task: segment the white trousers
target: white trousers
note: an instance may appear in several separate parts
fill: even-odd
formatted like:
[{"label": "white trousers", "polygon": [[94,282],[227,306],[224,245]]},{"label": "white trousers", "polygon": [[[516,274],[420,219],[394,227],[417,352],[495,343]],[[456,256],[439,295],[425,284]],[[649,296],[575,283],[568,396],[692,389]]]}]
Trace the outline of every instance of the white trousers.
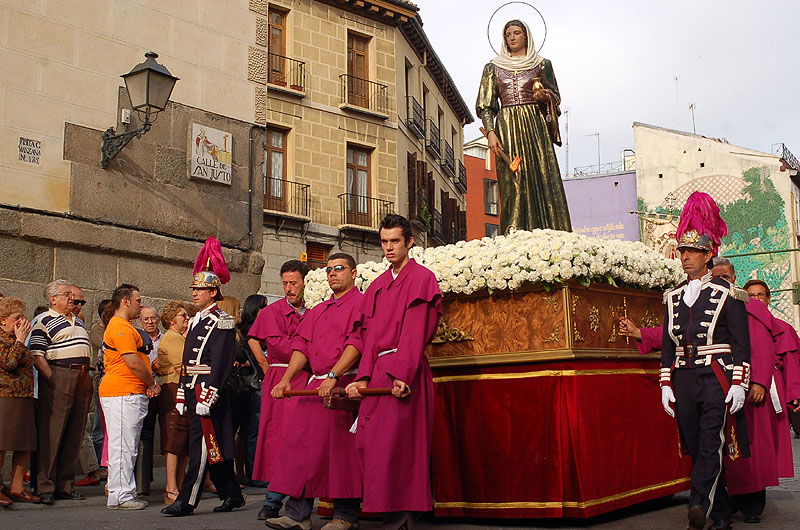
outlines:
[{"label": "white trousers", "polygon": [[107,506],[116,506],[136,497],[135,466],[143,422],[148,410],[149,399],[144,395],[139,394],[115,397],[100,397],[106,426],[106,435],[108,439],[108,495]]}]

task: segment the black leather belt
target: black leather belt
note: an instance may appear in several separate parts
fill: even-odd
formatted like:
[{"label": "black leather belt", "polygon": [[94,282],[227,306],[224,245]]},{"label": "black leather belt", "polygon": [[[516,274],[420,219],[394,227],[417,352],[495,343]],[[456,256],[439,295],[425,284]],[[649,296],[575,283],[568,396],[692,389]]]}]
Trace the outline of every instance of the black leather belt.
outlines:
[{"label": "black leather belt", "polygon": [[86,371],[90,370],[89,361],[87,358],[84,363],[80,360],[70,359],[72,360],[54,360],[48,361],[48,365],[74,370],[79,370]]}]

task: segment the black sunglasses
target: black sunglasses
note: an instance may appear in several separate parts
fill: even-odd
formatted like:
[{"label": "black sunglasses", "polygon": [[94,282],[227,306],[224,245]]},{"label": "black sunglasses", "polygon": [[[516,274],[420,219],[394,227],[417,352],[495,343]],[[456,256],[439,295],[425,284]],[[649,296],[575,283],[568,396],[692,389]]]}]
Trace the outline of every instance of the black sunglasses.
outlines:
[{"label": "black sunglasses", "polygon": [[84,305],[88,302],[86,300],[72,299],[71,302],[75,305]]},{"label": "black sunglasses", "polygon": [[329,266],[325,268],[326,273],[330,273],[332,271],[340,272],[348,268],[350,268],[349,266],[341,265],[337,265],[332,267]]}]

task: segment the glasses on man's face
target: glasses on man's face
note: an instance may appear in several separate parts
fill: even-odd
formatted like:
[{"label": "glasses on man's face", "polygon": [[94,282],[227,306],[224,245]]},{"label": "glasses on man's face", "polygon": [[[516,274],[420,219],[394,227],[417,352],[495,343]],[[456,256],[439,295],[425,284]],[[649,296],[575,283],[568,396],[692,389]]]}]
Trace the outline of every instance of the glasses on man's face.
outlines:
[{"label": "glasses on man's face", "polygon": [[71,303],[75,305],[80,305],[82,306],[86,304],[87,302],[86,300],[74,299],[73,300],[72,298]]},{"label": "glasses on man's face", "polygon": [[72,298],[73,297],[73,293],[70,291],[62,291],[55,295],[56,297],[60,296],[64,296],[68,298]]},{"label": "glasses on man's face", "polygon": [[769,295],[765,292],[760,292],[758,293],[748,293],[751,298],[764,299],[768,299]]},{"label": "glasses on man's face", "polygon": [[145,322],[158,322],[160,318],[156,317],[147,317],[142,319]]},{"label": "glasses on man's face", "polygon": [[325,270],[328,274],[333,271],[340,272],[351,267],[344,265],[337,265],[332,267],[330,266],[326,267]]}]

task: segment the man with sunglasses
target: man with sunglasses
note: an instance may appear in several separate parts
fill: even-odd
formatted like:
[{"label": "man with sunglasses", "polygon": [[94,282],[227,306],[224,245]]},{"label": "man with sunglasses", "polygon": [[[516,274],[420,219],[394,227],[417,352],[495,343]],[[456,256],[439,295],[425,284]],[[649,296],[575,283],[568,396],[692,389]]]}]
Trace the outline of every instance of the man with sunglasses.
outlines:
[{"label": "man with sunglasses", "polygon": [[29,348],[34,355],[34,362],[39,374],[39,392],[37,432],[38,442],[38,466],[37,491],[45,505],[52,505],[56,499],[71,500],[83,500],[83,496],[74,489],[74,471],[80,449],[93,389],[89,369],[91,354],[88,332],[83,323],[73,312],[73,284],[64,280],[56,280],[46,285],[45,296],[50,304],[50,309],[34,322],[29,341]]},{"label": "man with sunglasses", "polygon": [[434,336],[442,310],[442,297],[436,278],[432,272],[409,257],[409,251],[414,243],[410,221],[401,215],[389,214],[381,222],[379,235],[384,254],[391,268],[374,280],[365,293],[361,310],[364,339],[363,357],[355,382],[348,386],[348,396],[355,398],[360,397],[359,390],[368,387],[392,387],[392,395],[370,397],[361,404],[357,429],[357,445],[364,474],[364,512],[385,512],[384,527],[406,529],[414,525],[414,512],[424,512],[433,508],[429,472],[433,422],[433,387],[432,372],[423,351]]},{"label": "man with sunglasses", "polygon": [[278,529],[310,530],[314,497],[333,498],[333,519],[322,530],[346,530],[358,527],[358,511],[362,488],[362,475],[355,449],[355,438],[349,431],[356,417],[351,411],[323,408],[322,397],[328,396],[334,387],[344,387],[353,380],[362,345],[360,333],[356,329],[362,295],[355,286],[356,262],[348,254],[338,253],[330,256],[325,271],[334,296],[307,311],[292,342],[293,353],[287,369],[280,381],[271,391],[275,399],[284,399],[284,392],[291,389],[292,380],[308,362],[313,374],[304,388],[318,390],[318,396],[290,398],[298,400],[293,414],[287,426],[285,438],[270,483],[270,491],[290,495],[285,505],[286,516],[266,519],[266,527]]}]

